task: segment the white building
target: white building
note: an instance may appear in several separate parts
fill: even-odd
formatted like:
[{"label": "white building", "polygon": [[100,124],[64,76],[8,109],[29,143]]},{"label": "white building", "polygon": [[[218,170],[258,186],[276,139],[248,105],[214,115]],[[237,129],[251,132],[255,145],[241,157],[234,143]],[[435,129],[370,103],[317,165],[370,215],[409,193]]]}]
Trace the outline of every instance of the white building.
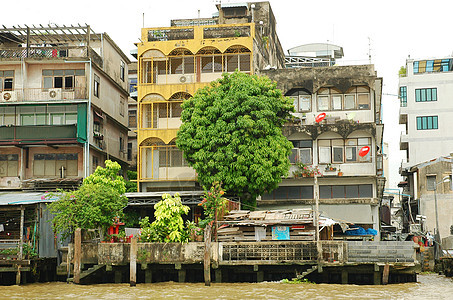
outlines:
[{"label": "white building", "polygon": [[418,60],[408,59],[406,62],[406,76],[400,76],[399,84],[400,106],[399,123],[405,125],[405,132],[401,135],[400,144],[400,149],[408,151],[406,161],[402,163],[402,167],[405,168],[442,156],[448,155],[453,150],[453,120],[452,116],[453,108],[453,102],[451,98],[453,91],[453,58],[446,58],[444,59]]}]

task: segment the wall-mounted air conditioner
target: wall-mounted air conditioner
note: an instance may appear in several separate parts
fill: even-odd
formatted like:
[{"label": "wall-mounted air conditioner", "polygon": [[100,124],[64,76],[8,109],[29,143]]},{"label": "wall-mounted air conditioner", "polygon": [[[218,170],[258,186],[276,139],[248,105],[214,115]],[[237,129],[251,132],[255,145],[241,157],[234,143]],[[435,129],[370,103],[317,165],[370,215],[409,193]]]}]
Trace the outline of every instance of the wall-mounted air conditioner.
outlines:
[{"label": "wall-mounted air conditioner", "polygon": [[15,91],[2,91],[4,92],[0,92],[0,101],[5,102],[12,102],[17,101],[17,92]]},{"label": "wall-mounted air conditioner", "polygon": [[62,89],[60,88],[53,88],[48,90],[48,97],[52,100],[60,100],[63,98],[61,97]]},{"label": "wall-mounted air conditioner", "polygon": [[193,75],[180,75],[179,78],[179,82],[184,84],[187,83],[192,83],[193,81]]}]

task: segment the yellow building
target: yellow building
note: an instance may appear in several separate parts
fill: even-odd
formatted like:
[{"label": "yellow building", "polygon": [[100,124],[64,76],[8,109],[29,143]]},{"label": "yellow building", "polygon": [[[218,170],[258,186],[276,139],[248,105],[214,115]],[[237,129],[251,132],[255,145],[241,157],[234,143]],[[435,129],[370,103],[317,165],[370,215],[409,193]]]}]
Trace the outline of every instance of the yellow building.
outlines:
[{"label": "yellow building", "polygon": [[284,54],[275,30],[275,20],[269,2],[259,2],[255,3],[217,4],[218,12],[211,18],[172,20],[171,27],[143,28],[141,32],[141,43],[137,44],[138,72],[138,120],[137,125],[138,169],[138,187],[140,192],[157,191],[197,190],[196,173],[185,161],[182,152],[176,146],[175,142],[178,130],[181,124],[181,103],[195,94],[198,89],[221,77],[222,73],[238,70],[250,74],[257,73],[259,69],[272,68],[282,68],[284,64]]}]

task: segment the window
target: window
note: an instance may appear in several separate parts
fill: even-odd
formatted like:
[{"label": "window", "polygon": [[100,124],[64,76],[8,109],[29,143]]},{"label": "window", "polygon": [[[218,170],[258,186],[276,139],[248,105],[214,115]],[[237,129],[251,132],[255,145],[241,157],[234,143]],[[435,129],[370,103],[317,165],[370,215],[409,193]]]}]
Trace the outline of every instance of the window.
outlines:
[{"label": "window", "polygon": [[286,95],[293,99],[294,106],[296,112],[307,112],[311,111],[311,93],[310,95],[307,91],[301,90],[297,90],[290,92]]},{"label": "window", "polygon": [[0,91],[12,91],[13,89],[14,75],[14,71],[0,71]]},{"label": "window", "polygon": [[337,88],[321,88],[318,92],[317,99],[318,111],[341,110],[355,110],[359,109],[362,110],[371,108],[370,101],[370,89],[366,86],[359,86],[350,88],[344,95]]},{"label": "window", "polygon": [[417,130],[425,130],[438,129],[438,116],[425,116],[421,117],[417,117],[416,119],[417,125]]},{"label": "window", "polygon": [[45,154],[34,154],[33,171],[33,176],[52,177],[78,176],[78,153],[47,153]]},{"label": "window", "polygon": [[224,71],[229,72],[234,72],[236,69],[242,72],[250,72],[251,68],[250,67],[250,63],[251,59],[250,52],[247,48],[241,47],[232,47],[228,49],[224,55],[224,62],[225,64]]},{"label": "window", "polygon": [[430,191],[431,191],[435,190],[436,180],[436,175],[427,175],[426,178],[426,189]]},{"label": "window", "polygon": [[[19,125],[25,126],[40,125],[68,125],[77,124],[77,105],[54,105],[52,106],[23,106],[17,108],[17,113],[19,117]],[[1,114],[2,110],[0,108],[0,121],[1,119]]]},{"label": "window", "polygon": [[136,109],[134,110],[130,110],[129,113],[129,119],[128,126],[131,128],[136,128],[137,126],[137,111]]},{"label": "window", "polygon": [[125,64],[122,60],[120,63],[120,78],[124,83],[125,75]]},{"label": "window", "polygon": [[129,79],[129,93],[133,93],[137,91],[137,79],[135,78],[131,78],[133,79]]},{"label": "window", "polygon": [[[174,57],[170,57],[169,60],[169,74],[187,74],[194,73],[194,57],[192,56],[178,56]],[[165,62],[160,62],[159,74],[165,74]]]},{"label": "window", "polygon": [[320,164],[336,163],[340,163],[344,162],[344,143],[343,139],[333,139],[331,140],[318,140],[318,148],[319,156],[318,160]]},{"label": "window", "polygon": [[367,155],[363,156],[363,157],[358,155],[358,151],[365,146],[369,146],[371,150],[371,139],[369,138],[354,138],[352,139],[346,139],[345,144],[345,161],[349,163],[352,162],[370,162],[371,160],[371,155],[372,151],[370,150]]},{"label": "window", "polygon": [[357,154],[362,147],[367,146],[371,147],[371,138],[355,138],[353,139],[347,139],[345,140],[341,139],[321,140],[323,139],[318,140],[318,158],[319,164],[340,163],[367,162],[371,161],[371,150],[365,157],[361,157]]},{"label": "window", "polygon": [[320,185],[319,187],[320,195],[320,199],[345,198],[369,198],[373,197],[372,184],[365,184],[363,185]]},{"label": "window", "polygon": [[437,101],[437,88],[425,88],[421,89],[416,89],[415,92],[416,98],[416,102],[420,102]]},{"label": "window", "polygon": [[158,147],[159,155],[159,167],[184,167],[188,166],[188,164],[184,158],[183,155],[183,151],[179,150],[176,146],[174,142],[173,142],[167,146]]},{"label": "window", "polygon": [[18,168],[19,164],[18,163],[18,154],[0,154],[0,177],[14,177],[18,176],[19,171]]},{"label": "window", "polygon": [[125,111],[125,102],[126,102],[124,97],[122,96],[120,96],[119,114],[124,117]]},{"label": "window", "polygon": [[122,134],[120,134],[119,139],[119,152],[123,152],[125,151],[124,144],[125,140],[124,142],[124,135]]},{"label": "window", "polygon": [[400,107],[407,107],[407,87],[405,86],[401,86],[400,89],[399,93],[400,103]]},{"label": "window", "polygon": [[93,158],[92,161],[92,172],[95,172],[96,169],[99,165],[99,158],[96,156],[91,157]]},{"label": "window", "polygon": [[16,108],[14,107],[0,107],[0,126],[3,125],[16,125]]},{"label": "window", "polygon": [[453,59],[435,59],[437,60],[415,61],[413,64],[413,73],[415,74],[429,72],[445,72],[452,71],[453,69]]},{"label": "window", "polygon": [[293,147],[292,152],[289,158],[291,163],[293,164],[297,162],[301,162],[308,165],[313,163],[312,162],[312,147],[313,141],[311,140],[295,140],[291,141],[293,143]]},{"label": "window", "polygon": [[84,76],[84,70],[81,69],[77,70],[42,70],[43,82],[43,86],[42,84],[43,89],[58,88],[69,90],[73,90],[75,86],[75,76]]},{"label": "window", "polygon": [[130,161],[132,160],[132,143],[128,143],[127,146],[127,160]]},{"label": "window", "polygon": [[313,199],[314,195],[313,186],[281,186],[274,190],[270,193],[266,193],[261,196],[261,200],[292,200]]},{"label": "window", "polygon": [[99,99],[100,91],[100,77],[95,74],[94,75],[94,96],[98,97]]}]

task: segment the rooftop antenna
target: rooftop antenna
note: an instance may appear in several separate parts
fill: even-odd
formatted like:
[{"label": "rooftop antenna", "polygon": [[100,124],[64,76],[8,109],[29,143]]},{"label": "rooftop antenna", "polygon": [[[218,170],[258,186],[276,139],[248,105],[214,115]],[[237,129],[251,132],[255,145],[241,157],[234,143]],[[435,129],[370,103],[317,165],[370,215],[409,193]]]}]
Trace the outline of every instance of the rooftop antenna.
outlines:
[{"label": "rooftop antenna", "polygon": [[369,64],[373,63],[371,61],[371,39],[372,38],[368,37],[368,44],[369,42],[368,48],[369,46],[368,52]]},{"label": "rooftop antenna", "polygon": [[200,9],[198,9],[198,19],[200,19]]},{"label": "rooftop antenna", "polygon": [[142,13],[142,28],[144,28],[144,15],[146,14]]}]

